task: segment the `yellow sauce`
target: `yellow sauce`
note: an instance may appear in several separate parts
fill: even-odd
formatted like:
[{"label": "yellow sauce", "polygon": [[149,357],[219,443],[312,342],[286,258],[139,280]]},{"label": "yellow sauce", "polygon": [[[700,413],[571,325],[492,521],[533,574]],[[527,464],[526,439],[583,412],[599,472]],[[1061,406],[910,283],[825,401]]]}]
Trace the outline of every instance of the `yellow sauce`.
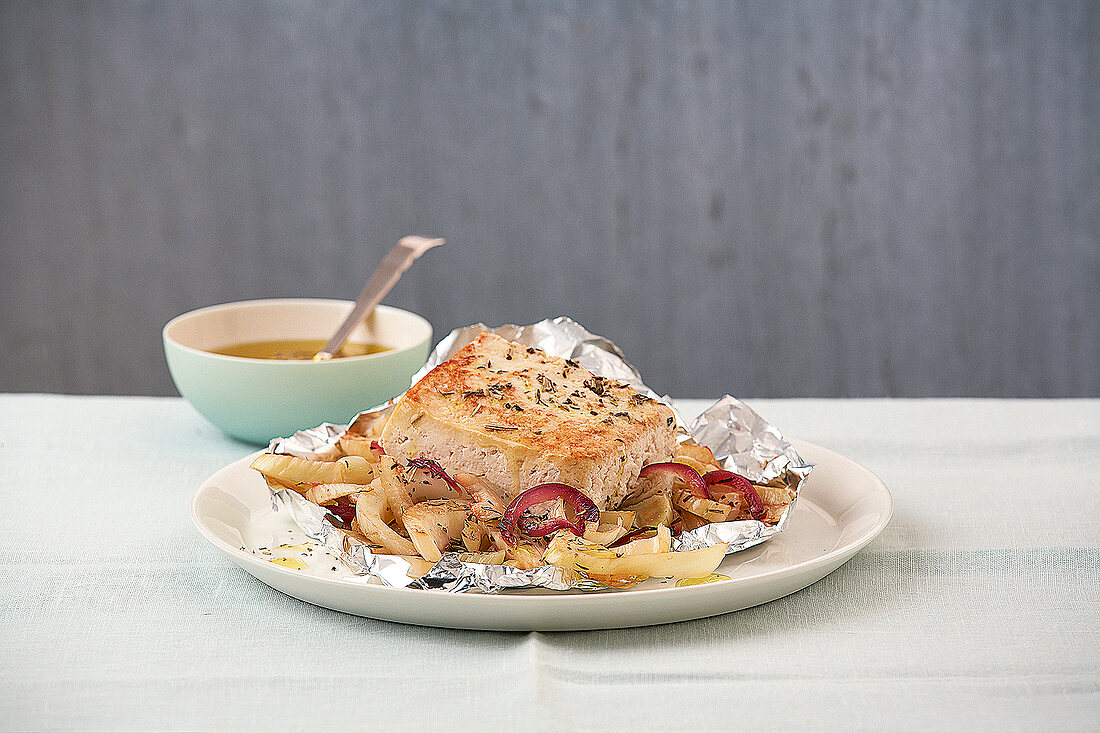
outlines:
[{"label": "yellow sauce", "polygon": [[[234,344],[208,350],[213,353],[228,356],[258,359],[293,360],[311,360],[315,354],[322,350],[326,342],[322,339],[289,339],[285,340],[262,341]],[[369,355],[391,350],[391,347],[370,343],[347,342],[334,358]]]},{"label": "yellow sauce", "polygon": [[682,587],[717,582],[724,580],[729,580],[728,576],[721,574],[714,573],[707,576],[692,578],[685,578],[679,579],[676,583],[676,587]]},{"label": "yellow sauce", "polygon": [[303,561],[294,557],[276,557],[269,560],[271,563],[297,570],[305,570],[309,566]]}]

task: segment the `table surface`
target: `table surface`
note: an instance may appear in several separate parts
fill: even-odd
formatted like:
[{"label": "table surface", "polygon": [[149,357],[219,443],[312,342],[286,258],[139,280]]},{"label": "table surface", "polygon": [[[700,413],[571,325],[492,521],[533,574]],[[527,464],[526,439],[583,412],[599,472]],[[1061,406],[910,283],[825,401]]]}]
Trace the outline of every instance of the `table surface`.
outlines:
[{"label": "table surface", "polygon": [[[637,629],[566,633],[473,632],[414,627],[359,618],[307,605],[274,591],[232,565],[202,540],[188,518],[189,500],[205,476],[254,449],[221,435],[180,399],[0,395],[0,490],[7,518],[0,527],[0,729],[293,730],[350,724],[375,730],[492,730],[504,725],[536,730],[637,731],[960,729],[1095,730],[1100,720],[1100,481],[1100,400],[748,400],[786,433],[836,450],[876,472],[892,490],[896,511],[887,530],[845,566],[799,593],[759,607],[699,621]],[[708,403],[685,400],[684,413],[695,414]]]}]

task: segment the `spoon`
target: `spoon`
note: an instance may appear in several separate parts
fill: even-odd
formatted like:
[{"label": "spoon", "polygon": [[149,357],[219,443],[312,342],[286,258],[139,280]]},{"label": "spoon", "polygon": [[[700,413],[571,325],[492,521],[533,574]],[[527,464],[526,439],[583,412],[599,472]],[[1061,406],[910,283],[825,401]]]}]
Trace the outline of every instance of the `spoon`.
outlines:
[{"label": "spoon", "polygon": [[363,288],[352,310],[323,349],[313,356],[313,360],[320,361],[332,359],[340,351],[351,332],[363,318],[367,317],[396,284],[404,272],[427,250],[444,244],[445,239],[429,239],[418,236],[406,236],[391,250]]}]

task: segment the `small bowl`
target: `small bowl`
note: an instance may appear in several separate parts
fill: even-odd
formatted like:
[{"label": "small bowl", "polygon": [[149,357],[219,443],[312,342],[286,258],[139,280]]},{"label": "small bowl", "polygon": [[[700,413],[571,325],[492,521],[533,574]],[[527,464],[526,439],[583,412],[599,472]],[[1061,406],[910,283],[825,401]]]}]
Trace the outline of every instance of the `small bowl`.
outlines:
[{"label": "small bowl", "polygon": [[166,360],[177,389],[205,418],[230,435],[258,445],[325,422],[345,424],[361,411],[385,402],[408,388],[411,376],[424,364],[430,349],[432,327],[422,316],[382,305],[350,334],[349,341],[381,344],[391,349],[374,354],[319,361],[255,359],[220,355],[208,350],[241,343],[285,339],[328,339],[354,305],[351,301],[314,299],[270,299],[236,302],[202,308],[179,316],[164,325],[163,336]]}]

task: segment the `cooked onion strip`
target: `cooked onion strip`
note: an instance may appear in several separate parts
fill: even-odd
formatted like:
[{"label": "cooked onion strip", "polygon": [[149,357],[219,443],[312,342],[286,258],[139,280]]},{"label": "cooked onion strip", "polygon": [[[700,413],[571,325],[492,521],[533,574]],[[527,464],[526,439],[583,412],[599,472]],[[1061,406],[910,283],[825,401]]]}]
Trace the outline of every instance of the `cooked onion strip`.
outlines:
[{"label": "cooked onion strip", "polygon": [[416,503],[404,511],[404,522],[412,543],[421,556],[432,562],[438,561],[449,546],[452,540],[460,540],[469,509],[468,505],[451,500],[430,500]]},{"label": "cooked onion strip", "polygon": [[542,549],[532,544],[526,543],[521,543],[514,547],[510,547],[507,552],[507,558],[504,564],[521,569],[528,570],[544,565]]},{"label": "cooked onion strip", "polygon": [[610,510],[608,511],[601,511],[599,521],[601,525],[621,524],[621,526],[628,530],[632,530],[636,525],[636,512],[628,510]]},{"label": "cooked onion strip", "polygon": [[620,523],[616,522],[614,525],[602,524],[598,526],[589,525],[584,531],[582,536],[587,540],[596,544],[608,546],[616,541],[626,535],[628,530]]},{"label": "cooked onion strip", "polygon": [[330,484],[320,484],[307,488],[304,494],[306,499],[318,505],[323,505],[341,498],[364,490],[363,485],[347,483],[332,483]]},{"label": "cooked onion strip", "polygon": [[662,524],[670,526],[678,516],[667,493],[656,494],[629,507],[635,514],[635,526],[656,526]]},{"label": "cooked onion strip", "polygon": [[704,473],[714,468],[718,468],[718,462],[710,448],[695,443],[694,440],[688,440],[676,446],[675,455],[676,453],[675,461],[687,457],[700,464],[711,467],[700,473]]},{"label": "cooked onion strip", "polygon": [[498,550],[489,552],[478,552],[458,553],[457,558],[464,562],[478,563],[489,565],[499,565],[504,562],[506,554],[504,550]]},{"label": "cooked onion strip", "polygon": [[389,511],[385,497],[379,491],[366,491],[359,495],[356,504],[356,520],[362,533],[370,539],[381,545],[391,554],[408,555],[417,555],[418,551],[414,544],[394,531],[383,518],[383,513]]},{"label": "cooked onion strip", "polygon": [[730,505],[710,499],[698,498],[685,489],[673,492],[672,498],[673,504],[683,511],[689,512],[710,522],[718,522],[725,521],[731,513],[732,509]]},{"label": "cooked onion strip", "polygon": [[654,532],[653,536],[644,538],[630,539],[629,535],[621,540],[622,544],[618,544],[612,548],[620,555],[647,554],[665,553],[671,551],[671,530],[663,524],[658,526],[654,529],[646,528]]},{"label": "cooked onion strip", "polygon": [[337,440],[337,444],[342,452],[346,455],[353,455],[362,457],[371,462],[377,462],[382,452],[381,450],[373,450],[378,443],[367,436],[347,432]]},{"label": "cooked onion strip", "polygon": [[426,560],[418,555],[413,554],[411,555],[398,555],[410,563],[410,569],[407,573],[408,577],[418,579],[427,573],[435,564]]},{"label": "cooked onion strip", "polygon": [[463,472],[455,474],[454,479],[464,492],[474,499],[474,503],[471,507],[471,511],[476,518],[483,522],[492,522],[499,521],[506,511],[506,507],[496,490],[481,478],[473,474]]},{"label": "cooked onion strip", "polygon": [[267,478],[287,487],[303,493],[311,486],[319,484],[351,483],[364,485],[370,483],[375,476],[373,467],[366,459],[359,456],[346,456],[334,461],[314,461],[291,456],[266,453],[257,456],[250,466]]},{"label": "cooked onion strip", "polygon": [[404,528],[403,515],[406,510],[413,505],[413,501],[399,470],[397,463],[391,457],[383,456],[379,463],[379,483],[381,491],[393,516],[394,520],[398,527]]}]

